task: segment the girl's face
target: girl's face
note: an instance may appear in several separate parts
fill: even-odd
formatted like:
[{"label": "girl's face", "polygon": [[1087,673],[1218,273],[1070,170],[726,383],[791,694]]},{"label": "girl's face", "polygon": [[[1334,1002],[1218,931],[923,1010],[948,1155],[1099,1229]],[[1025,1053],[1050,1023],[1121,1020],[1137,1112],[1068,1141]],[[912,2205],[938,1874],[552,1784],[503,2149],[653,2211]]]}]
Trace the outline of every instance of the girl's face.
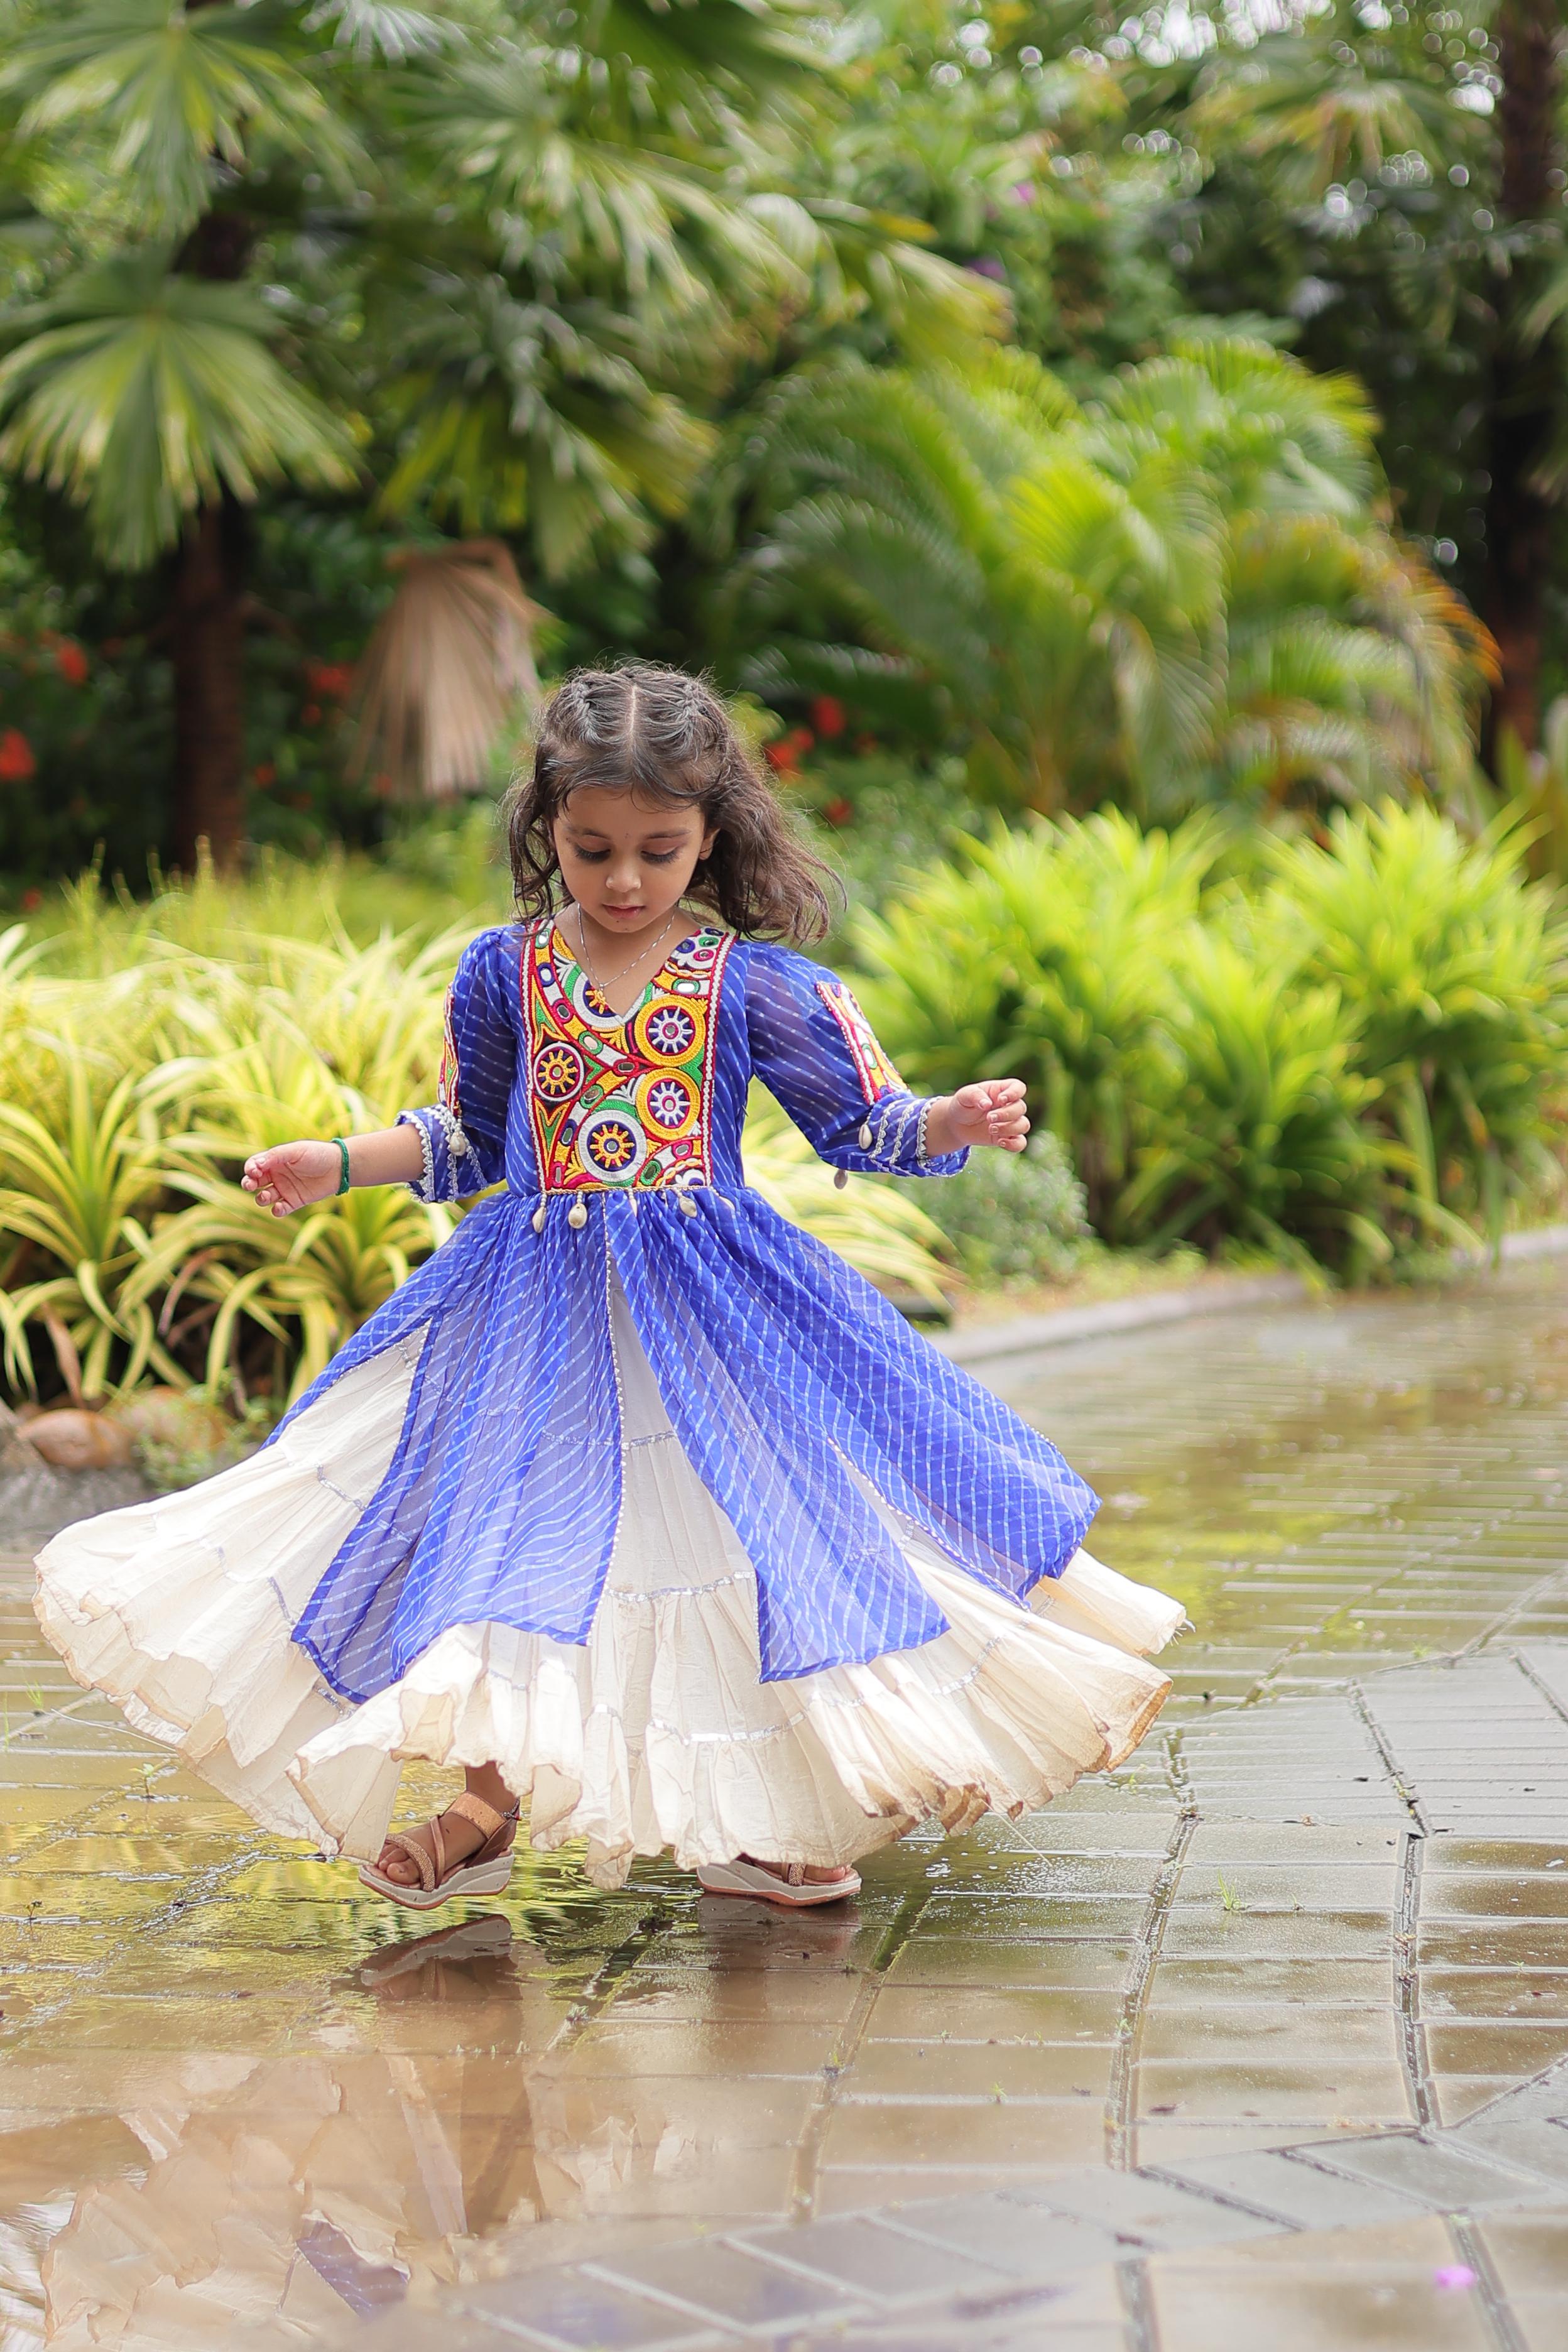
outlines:
[{"label": "girl's face", "polygon": [[585,917],[608,933],[628,939],[666,924],[690,883],[697,863],[710,852],[717,836],[697,806],[652,803],[633,791],[593,784],[571,793],[551,829],[564,886]]}]

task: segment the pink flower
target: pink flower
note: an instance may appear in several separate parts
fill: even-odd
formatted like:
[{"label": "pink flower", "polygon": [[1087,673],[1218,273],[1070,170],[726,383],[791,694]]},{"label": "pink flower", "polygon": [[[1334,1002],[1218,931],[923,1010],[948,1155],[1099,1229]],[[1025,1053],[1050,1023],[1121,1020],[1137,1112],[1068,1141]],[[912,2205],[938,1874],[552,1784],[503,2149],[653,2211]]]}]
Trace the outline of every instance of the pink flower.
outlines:
[{"label": "pink flower", "polygon": [[1438,2268],[1435,2273],[1435,2283],[1440,2291],[1448,2292],[1466,2290],[1477,2283],[1477,2273],[1467,2265],[1458,2264]]}]

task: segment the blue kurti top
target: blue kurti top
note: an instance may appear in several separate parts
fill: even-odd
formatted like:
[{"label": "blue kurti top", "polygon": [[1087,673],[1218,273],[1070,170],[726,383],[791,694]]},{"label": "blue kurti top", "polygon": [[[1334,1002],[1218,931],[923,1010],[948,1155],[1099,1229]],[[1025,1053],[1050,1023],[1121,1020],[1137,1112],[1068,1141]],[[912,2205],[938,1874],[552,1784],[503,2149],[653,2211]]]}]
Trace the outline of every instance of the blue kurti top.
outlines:
[{"label": "blue kurti top", "polygon": [[439,1103],[404,1114],[423,1138],[425,1200],[452,1201],[499,1186],[337,1356],[287,1418],[310,1411],[353,1365],[422,1332],[404,1425],[392,1463],[294,1630],[332,1687],[357,1701],[386,1686],[447,1629],[491,1622],[577,1643],[586,1640],[615,1544],[622,1495],[622,1417],[609,1317],[611,1273],[618,1277],[674,1429],[700,1479],[734,1525],[756,1570],[763,1679],[794,1676],[925,1643],[946,1626],[864,1486],[988,1586],[1016,1599],[1068,1563],[1095,1511],[1096,1498],[1049,1443],[941,1355],[835,1253],[774,1213],[745,1182],[740,1147],[750,1084],[766,1085],[825,1160],[844,1170],[942,1174],[963,1162],[924,1155],[925,1102],[903,1086],[841,982],[796,952],[708,929],[681,942],[629,1014],[614,1014],[548,919],[485,932],[463,954],[450,994]]}]

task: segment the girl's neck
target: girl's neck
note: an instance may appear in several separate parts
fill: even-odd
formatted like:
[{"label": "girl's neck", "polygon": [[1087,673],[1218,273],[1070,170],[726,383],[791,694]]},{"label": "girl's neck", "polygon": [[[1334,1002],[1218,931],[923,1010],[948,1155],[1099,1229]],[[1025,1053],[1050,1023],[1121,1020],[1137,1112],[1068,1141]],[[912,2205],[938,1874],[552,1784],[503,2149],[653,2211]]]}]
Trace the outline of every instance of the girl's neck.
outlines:
[{"label": "girl's neck", "polygon": [[636,934],[612,932],[594,921],[574,900],[561,911],[560,926],[569,947],[574,950],[591,983],[617,1015],[634,1007],[690,923],[679,903]]}]

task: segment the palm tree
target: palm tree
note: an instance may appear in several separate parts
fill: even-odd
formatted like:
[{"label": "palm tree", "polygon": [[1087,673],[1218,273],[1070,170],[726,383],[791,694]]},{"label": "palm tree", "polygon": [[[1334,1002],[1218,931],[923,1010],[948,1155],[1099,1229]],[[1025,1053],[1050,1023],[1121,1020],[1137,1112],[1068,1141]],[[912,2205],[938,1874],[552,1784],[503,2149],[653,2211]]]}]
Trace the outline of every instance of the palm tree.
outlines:
[{"label": "palm tree", "polygon": [[275,481],[346,490],[357,472],[352,438],[318,394],[299,381],[300,346],[286,309],[271,308],[251,276],[264,222],[244,201],[258,153],[297,171],[310,160],[346,189],[363,152],[325,94],[323,68],[335,38],[399,57],[442,37],[435,18],[352,0],[311,11],[312,39],[291,11],[151,0],[83,0],[75,7],[30,10],[0,76],[0,95],[16,105],[15,134],[47,164],[53,141],[100,185],[112,175],[132,235],[103,253],[60,235],[61,273],[45,294],[4,319],[8,354],[0,368],[0,460],[88,507],[104,561],[134,571],[174,551],[168,635],[175,694],[175,858],[189,868],[204,837],[220,866],[233,862],[242,830],[244,509]]},{"label": "palm tree", "polygon": [[10,175],[34,193],[47,246],[41,282],[0,320],[0,461],[88,508],[100,552],[114,567],[172,566],[166,640],[176,685],[176,859],[188,867],[203,837],[224,866],[241,845],[247,509],[281,481],[368,503],[375,519],[420,542],[505,535],[540,582],[642,548],[684,508],[715,446],[710,415],[734,371],[779,348],[783,325],[804,310],[875,310],[894,344],[931,349],[1005,322],[996,292],[931,254],[927,229],[798,181],[795,162],[827,85],[825,45],[805,43],[784,0],[607,0],[566,20],[551,0],[455,0],[439,14],[389,0],[16,0],[17,29],[0,73],[0,116],[10,108]]},{"label": "palm tree", "polygon": [[440,16],[388,0],[226,5],[216,0],[26,0],[0,78],[16,173],[58,213],[62,185],[80,197],[81,224],[57,219],[46,284],[0,319],[0,461],[86,507],[105,562],[132,571],[173,561],[165,638],[175,679],[175,858],[188,868],[203,838],[224,866],[242,842],[246,510],[275,483],[368,498],[379,473],[385,515],[456,519],[466,530],[527,528],[547,574],[578,560],[606,529],[646,538],[658,508],[679,505],[706,441],[670,389],[672,348],[700,342],[722,294],[745,304],[800,273],[735,182],[736,162],[757,163],[756,116],[810,77],[805,53],[766,7],[714,0],[664,13],[650,0],[614,0],[567,49],[542,11],[486,5]]},{"label": "palm tree", "polygon": [[[1539,738],[1541,680],[1556,507],[1568,475],[1568,352],[1561,334],[1568,291],[1562,190],[1564,30],[1559,0],[1503,0],[1460,19],[1415,9],[1365,11],[1348,0],[1331,0],[1266,37],[1237,43],[1216,21],[1217,46],[1182,122],[1222,181],[1232,160],[1257,173],[1274,211],[1261,222],[1255,205],[1239,231],[1256,247],[1260,231],[1275,246],[1276,304],[1283,295],[1280,244],[1310,217],[1325,218],[1369,316],[1383,314],[1405,342],[1388,399],[1392,441],[1421,442],[1421,403],[1434,388],[1458,408],[1438,372],[1452,339],[1473,350],[1478,400],[1475,428],[1485,550],[1475,584],[1501,665],[1489,727],[1532,746]],[[1330,318],[1337,283],[1317,277],[1308,288],[1303,316]]]},{"label": "palm tree", "polygon": [[753,455],[744,486],[751,540],[731,575],[737,656],[764,690],[837,690],[871,708],[895,698],[960,736],[979,787],[1050,813],[1115,798],[1163,815],[1206,798],[1358,797],[1397,780],[1407,791],[1458,791],[1469,775],[1471,710],[1483,677],[1488,642],[1464,609],[1374,516],[1370,414],[1352,385],[1321,379],[1257,341],[1199,340],[1106,383],[1091,414],[1025,354],[1003,352],[964,374],[832,368],[785,385],[744,429]]}]

